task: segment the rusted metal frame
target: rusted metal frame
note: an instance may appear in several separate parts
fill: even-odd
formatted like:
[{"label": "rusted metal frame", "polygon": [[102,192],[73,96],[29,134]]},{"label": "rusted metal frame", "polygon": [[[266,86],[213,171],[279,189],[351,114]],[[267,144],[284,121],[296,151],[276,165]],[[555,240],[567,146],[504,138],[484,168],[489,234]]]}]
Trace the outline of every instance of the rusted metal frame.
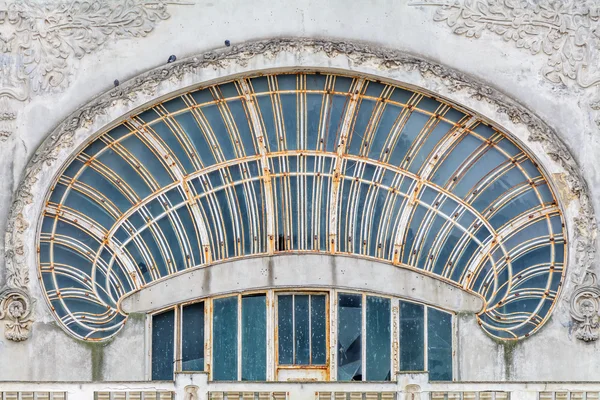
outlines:
[{"label": "rusted metal frame", "polygon": [[[241,220],[241,212],[237,198],[231,186],[226,186],[224,190],[227,195],[226,197],[233,224],[233,229],[235,236],[235,256],[244,254],[243,250],[245,241],[244,232],[242,228],[243,224]],[[245,150],[234,118],[230,110],[226,99],[220,98],[224,100],[217,105],[227,130],[231,141],[234,146],[236,154],[236,159],[246,157]],[[219,170],[222,179],[226,182],[231,182],[231,177],[229,173],[228,167]],[[239,83],[235,82],[239,92],[241,90]]]},{"label": "rusted metal frame", "polygon": [[[375,256],[379,258],[386,259],[392,259],[385,256],[385,250],[388,240],[386,240],[390,234],[390,228],[393,216],[392,211],[394,208],[397,197],[395,193],[390,190],[386,190],[385,193],[379,196],[385,196],[384,204],[381,212],[381,218],[378,226],[376,229],[376,237],[375,239],[377,244]],[[383,170],[382,176],[386,173]]]},{"label": "rusted metal frame", "polygon": [[[45,210],[45,214],[56,216],[55,224],[60,218],[84,229],[101,244],[96,254],[96,258],[92,264],[92,273],[91,278],[95,283],[95,276],[97,260],[105,245],[110,250],[113,255],[118,257],[122,264],[127,270],[126,276],[131,279],[129,283],[133,288],[137,288],[136,282],[131,273],[137,271],[136,267],[131,263],[128,257],[123,254],[119,246],[113,242],[112,238],[107,237],[106,232],[101,230],[98,224],[92,223],[90,218],[78,212],[67,207],[51,206],[47,206]],[[54,227],[50,242],[53,247],[53,237],[56,235]],[[51,267],[54,262],[53,250],[51,248]],[[106,291],[110,296],[112,300],[116,302],[110,294],[110,290],[107,286]],[[110,266],[106,272],[108,278],[111,269]],[[97,297],[98,294],[94,284],[94,292]],[[54,277],[55,287],[59,287]],[[116,278],[120,285],[122,284],[118,278]],[[110,279],[107,279],[107,285],[110,283]]]},{"label": "rusted metal frame", "polygon": [[266,139],[262,127],[259,107],[255,103],[255,95],[251,93],[246,79],[238,81],[244,95],[245,102],[250,115],[251,126],[251,130],[255,137],[258,147],[263,175],[264,185],[264,197],[265,213],[267,217],[267,253],[272,255],[275,251],[275,245],[274,194],[272,178],[270,176],[270,170],[267,156]]},{"label": "rusted metal frame", "polygon": [[[361,229],[360,236],[362,243],[362,253],[368,255],[377,256],[377,238],[372,237],[375,230],[379,230],[379,226],[376,227],[372,225],[374,221],[375,203],[380,195],[380,189],[379,185],[383,177],[385,170],[379,167],[376,167],[372,181],[367,190],[367,194],[361,211]],[[375,249],[374,254],[369,254],[369,250],[371,247],[371,241],[375,241]]]},{"label": "rusted metal frame", "polygon": [[[66,186],[71,185],[71,189],[78,192],[95,201],[99,207],[103,209],[108,214],[116,220],[118,219],[121,213],[118,207],[109,199],[102,193],[98,191],[93,187],[88,185],[81,181],[76,180],[74,181],[67,179],[64,175],[59,179],[59,183],[66,187]],[[50,201],[46,204],[52,204]]]},{"label": "rusted metal frame", "polygon": [[[195,120],[201,133],[203,134],[207,142],[209,143],[211,152],[215,160],[215,164],[220,164],[227,161],[227,160],[223,153],[222,153],[220,145],[218,141],[210,123],[207,118],[204,114],[203,108],[209,105],[200,105],[202,106],[195,107],[190,111]],[[216,103],[210,103],[215,105]]]},{"label": "rusted metal frame", "polygon": [[[386,85],[381,94],[380,98],[374,100],[375,104],[373,110],[361,141],[359,156],[367,158],[369,153],[379,126],[382,116],[386,108],[389,99],[394,89],[391,85]],[[370,81],[366,81],[365,90]],[[353,133],[360,136],[358,132]],[[362,97],[364,100],[366,97]]]},{"label": "rusted metal frame", "polygon": [[[137,133],[137,137],[156,155],[165,169],[171,176],[174,181],[182,181],[185,176],[185,172],[176,156],[169,151],[169,147],[151,127],[142,125],[138,118],[132,118],[129,122],[133,128]],[[174,255],[170,249],[170,245],[157,222],[159,218],[154,219],[150,211],[146,209],[148,201],[141,204],[137,211],[144,217],[158,247],[164,260],[168,272],[172,273],[176,271],[172,265],[172,260],[174,260]],[[160,272],[157,267],[156,261],[151,252],[148,252],[152,259],[152,266],[148,267],[156,273],[155,279],[160,278]],[[160,198],[160,196],[167,192],[162,191],[157,197],[157,199],[165,211],[168,216],[169,213]],[[176,232],[178,228],[171,218],[168,219],[173,228]],[[161,189],[158,184],[156,188],[152,188],[155,193]],[[183,249],[183,245],[178,235],[179,246]],[[140,236],[143,229],[137,231]],[[144,240],[139,236],[142,242],[147,246]]]},{"label": "rusted metal frame", "polygon": [[[193,254],[192,249],[192,244],[185,228],[178,213],[175,211],[169,211],[172,209],[172,205],[170,201],[166,195],[161,195],[163,202],[164,200],[163,206],[167,212],[167,216],[169,219],[172,226],[178,228],[174,231],[178,234],[178,241],[180,245],[183,252],[185,267],[186,269],[195,265],[192,261]],[[167,211],[165,207],[170,207]],[[177,268],[174,269],[177,271]]]},{"label": "rusted metal frame", "polygon": [[355,78],[352,83],[351,88],[351,94],[347,104],[339,134],[334,165],[334,176],[332,182],[329,203],[329,230],[328,234],[329,238],[329,253],[335,253],[339,250],[336,247],[336,241],[338,234],[338,215],[342,210],[338,210],[340,199],[340,185],[342,169],[345,163],[345,155],[351,132],[355,124],[360,95],[365,89],[365,80],[361,78]]},{"label": "rusted metal frame", "polygon": [[[537,237],[529,239],[521,244],[521,245],[512,249],[509,255],[512,258],[518,258],[523,254],[525,254],[533,249],[548,246],[548,239],[545,237]],[[531,312],[532,315],[537,313],[541,307],[545,297],[549,294],[549,286],[552,280],[552,271],[554,268],[553,260],[549,260],[552,266],[550,273],[548,275],[548,279],[542,300],[542,301],[535,310]],[[547,217],[547,213],[532,221],[527,220],[528,224],[523,224],[521,227],[515,228],[515,232],[541,220]],[[488,309],[492,310],[498,307],[502,304],[506,302],[507,298],[514,295],[514,293],[510,293],[510,287],[502,300]],[[499,264],[500,271],[508,264],[505,260]],[[511,280],[502,284],[499,289],[507,284],[511,284],[512,278]],[[554,247],[554,242],[552,242],[550,246]],[[512,328],[515,329],[522,325],[520,325]],[[496,292],[494,292],[492,296],[494,296]],[[533,289],[527,289],[530,291]]]},{"label": "rusted metal frame", "polygon": [[[339,207],[340,219],[345,220],[346,232],[349,234],[347,246],[347,250],[353,253],[362,254],[361,252],[360,243],[358,249],[355,246],[355,241],[357,237],[356,227],[358,224],[358,216],[360,205],[358,201],[360,198],[360,193],[363,185],[358,178],[362,177],[365,167],[364,163],[357,164],[354,170],[354,175],[355,179],[342,175],[344,180],[350,181],[350,188],[347,203],[343,204],[346,208]],[[338,201],[341,201],[341,197],[338,197]]]},{"label": "rusted metal frame", "polygon": [[[64,215],[64,211],[60,209],[65,207],[62,204],[67,197],[71,189],[71,185],[75,182],[77,178],[87,166],[93,165],[90,158],[86,155],[81,154],[80,157],[85,158],[84,164],[73,177],[70,184],[66,187],[62,197],[56,208],[54,221],[51,234],[53,237],[56,230],[56,226],[60,215]],[[50,254],[51,266],[53,263],[54,257],[53,244],[51,241],[50,246]],[[52,278],[54,286],[58,289],[57,279],[52,268],[51,270]],[[103,239],[96,256],[98,258],[104,248]],[[92,266],[92,279],[95,283],[95,276],[96,262]],[[72,212],[79,217],[77,218],[71,218],[74,220],[79,219],[83,219],[82,215],[72,210]],[[64,309],[68,310],[61,298],[60,301]],[[110,293],[108,286],[111,280],[107,278],[107,291]],[[96,285],[93,286],[95,295],[98,296],[96,289]],[[107,272],[107,276],[110,275],[110,268]],[[126,268],[130,268],[129,264],[125,264]],[[45,212],[49,211],[47,207]],[[135,283],[132,284],[135,288]]]},{"label": "rusted metal frame", "polygon": [[[199,159],[199,155],[185,130],[181,126],[173,114],[170,113],[165,107],[162,102],[153,108],[162,117],[162,120],[169,129],[196,170],[201,169],[202,165]],[[190,102],[193,102],[193,98],[189,94],[185,94],[180,97],[185,104],[190,105]],[[153,126],[149,124],[146,126],[154,131]],[[175,156],[175,152],[173,152],[173,158],[179,158]],[[182,163],[182,169],[184,169]]]},{"label": "rusted metal frame", "polygon": [[[431,134],[437,127],[443,116],[451,109],[448,105],[441,103],[428,120],[412,142],[409,148],[401,165],[401,169],[409,170],[414,161],[416,156]],[[420,113],[424,110],[418,109],[418,102],[415,106],[415,111]],[[456,125],[454,122],[452,126]],[[426,116],[429,113],[425,113]]]},{"label": "rusted metal frame", "polygon": [[[387,136],[385,141],[379,158],[380,162],[387,164],[391,156],[392,152],[391,150],[395,147],[407,123],[410,118],[415,107],[422,97],[421,95],[414,93],[409,100],[407,104],[403,106]],[[389,101],[390,105],[394,102]]]}]

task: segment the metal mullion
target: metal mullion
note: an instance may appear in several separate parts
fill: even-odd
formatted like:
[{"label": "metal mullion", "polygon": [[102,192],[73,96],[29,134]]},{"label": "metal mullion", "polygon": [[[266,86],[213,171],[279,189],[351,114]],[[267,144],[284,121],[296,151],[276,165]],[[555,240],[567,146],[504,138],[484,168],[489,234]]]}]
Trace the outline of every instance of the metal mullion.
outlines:
[{"label": "metal mullion", "polygon": [[174,307],[174,336],[175,334],[174,343],[174,373],[182,370],[181,364],[182,348],[181,350],[182,336],[182,309],[181,305]]},{"label": "metal mullion", "polygon": [[457,381],[461,379],[459,375],[460,369],[458,363],[458,353],[457,349],[458,343],[458,319],[456,314],[451,313],[451,318],[452,340],[451,346],[452,348],[452,381]]},{"label": "metal mullion", "polygon": [[238,311],[237,320],[238,324],[237,329],[237,343],[238,347],[237,356],[237,371],[238,381],[242,381],[242,328],[243,330],[242,323],[242,294],[237,294],[238,302]]},{"label": "metal mullion", "polygon": [[361,359],[362,357],[361,366],[361,380],[363,381],[367,380],[366,371],[367,373],[366,364],[366,359],[367,351],[366,347],[367,343],[367,332],[366,327],[367,321],[366,314],[367,310],[366,305],[366,299],[367,297],[365,293],[362,293],[361,296],[361,334],[362,338],[361,343]]},{"label": "metal mullion", "polygon": [[424,306],[424,357],[424,367],[425,371],[428,371],[428,312],[429,308],[428,306]]},{"label": "metal mullion", "polygon": [[390,299],[391,307],[391,349],[392,353],[391,362],[391,375],[390,377],[391,381],[397,381],[397,375],[400,370],[399,359],[399,318],[400,302],[399,298],[394,297]]},{"label": "metal mullion", "polygon": [[294,365],[296,365],[296,338],[295,340],[296,335],[295,316],[295,294],[292,294],[292,341],[293,339],[292,348],[293,346],[292,363]]}]

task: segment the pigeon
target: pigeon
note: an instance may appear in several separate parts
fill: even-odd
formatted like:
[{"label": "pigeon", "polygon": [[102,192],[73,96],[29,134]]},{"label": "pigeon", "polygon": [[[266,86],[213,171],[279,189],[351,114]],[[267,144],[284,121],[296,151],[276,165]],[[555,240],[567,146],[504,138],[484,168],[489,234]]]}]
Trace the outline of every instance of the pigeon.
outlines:
[{"label": "pigeon", "polygon": [[226,47],[229,47],[231,43],[230,42],[229,40],[225,40],[225,42],[224,42]]},{"label": "pigeon", "polygon": [[167,63],[172,63],[176,61],[176,57],[175,55],[171,55],[168,59]]},{"label": "pigeon", "polygon": [[114,82],[113,81],[115,87],[119,86],[120,83],[118,79],[115,79]]}]

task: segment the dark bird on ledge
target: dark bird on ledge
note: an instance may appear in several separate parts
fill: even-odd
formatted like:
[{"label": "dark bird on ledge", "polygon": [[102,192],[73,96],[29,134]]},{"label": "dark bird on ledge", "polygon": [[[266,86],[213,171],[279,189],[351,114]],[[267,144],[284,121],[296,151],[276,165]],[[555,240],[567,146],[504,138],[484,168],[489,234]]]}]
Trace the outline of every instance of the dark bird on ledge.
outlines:
[{"label": "dark bird on ledge", "polygon": [[171,55],[168,59],[167,63],[171,63],[175,62],[177,58],[176,57],[175,55]]}]

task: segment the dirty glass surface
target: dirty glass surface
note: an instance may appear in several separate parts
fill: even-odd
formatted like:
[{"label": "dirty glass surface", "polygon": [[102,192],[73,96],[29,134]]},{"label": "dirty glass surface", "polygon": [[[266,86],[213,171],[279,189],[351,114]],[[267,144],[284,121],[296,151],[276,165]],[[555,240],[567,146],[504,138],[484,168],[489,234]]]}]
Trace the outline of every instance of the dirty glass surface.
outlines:
[{"label": "dirty glass surface", "polygon": [[204,302],[201,302],[182,307],[182,327],[181,331],[182,345],[182,371],[204,371]]},{"label": "dirty glass surface", "polygon": [[242,332],[242,380],[251,381],[265,381],[266,379],[266,318],[266,297],[263,293],[259,295],[250,295],[242,297],[242,322],[241,326]]},{"label": "dirty glass surface", "polygon": [[326,365],[327,344],[326,305],[326,295],[291,294],[278,296],[278,365]]},{"label": "dirty glass surface", "polygon": [[424,306],[417,304],[406,302],[400,302],[400,371],[424,371],[424,335],[425,331],[424,322]]},{"label": "dirty glass surface", "polygon": [[427,308],[428,342],[428,364],[429,376],[431,380],[442,380],[440,381],[452,380],[452,318],[451,314],[431,308]]},{"label": "dirty glass surface", "polygon": [[366,305],[366,375],[365,380],[376,381],[383,381],[390,380],[391,376],[391,304],[390,299],[372,296],[367,296]]},{"label": "dirty glass surface", "polygon": [[238,348],[238,328],[238,296],[222,298],[213,300],[213,380],[238,380],[237,368]]},{"label": "dirty glass surface", "polygon": [[362,380],[362,296],[354,294],[338,294],[338,345],[337,349],[338,355],[338,381]]},{"label": "dirty glass surface", "polygon": [[174,310],[152,316],[152,380],[173,380],[174,362]]}]

